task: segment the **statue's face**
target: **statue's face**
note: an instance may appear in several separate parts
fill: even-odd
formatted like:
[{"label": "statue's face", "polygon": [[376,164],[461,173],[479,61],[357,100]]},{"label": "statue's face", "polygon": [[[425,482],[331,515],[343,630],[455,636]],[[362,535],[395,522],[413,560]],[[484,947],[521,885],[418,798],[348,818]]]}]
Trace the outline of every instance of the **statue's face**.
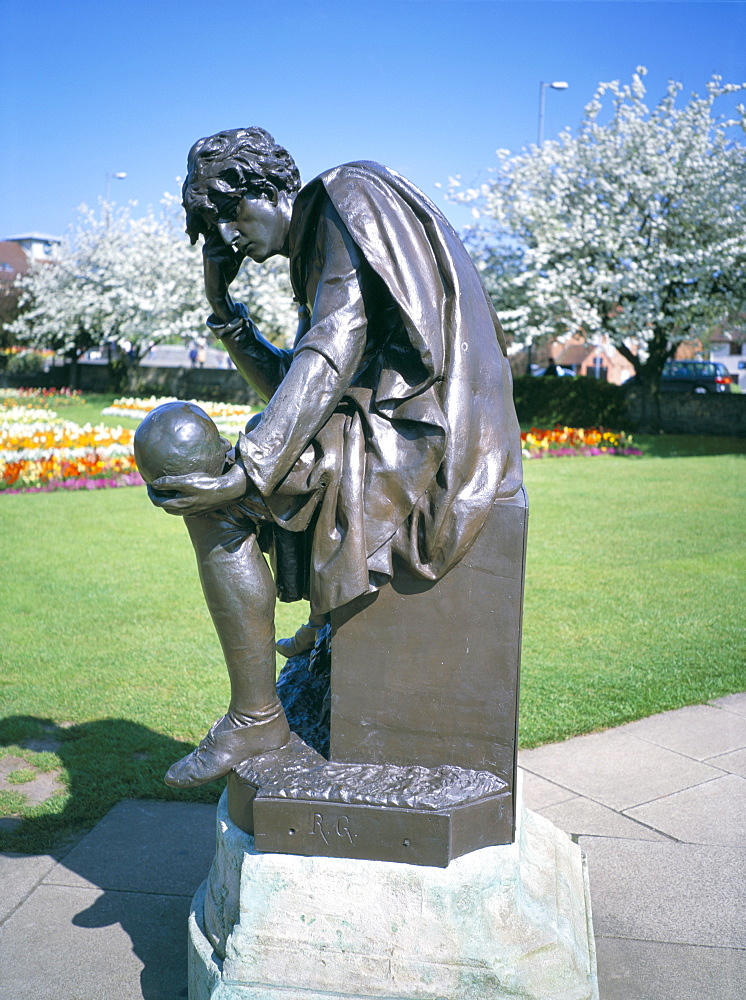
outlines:
[{"label": "statue's face", "polygon": [[236,247],[245,255],[260,263],[274,255],[283,252],[286,246],[292,208],[292,203],[285,192],[281,192],[276,201],[251,195],[245,196],[240,202],[234,219],[228,220],[219,220],[216,227],[225,243]]}]

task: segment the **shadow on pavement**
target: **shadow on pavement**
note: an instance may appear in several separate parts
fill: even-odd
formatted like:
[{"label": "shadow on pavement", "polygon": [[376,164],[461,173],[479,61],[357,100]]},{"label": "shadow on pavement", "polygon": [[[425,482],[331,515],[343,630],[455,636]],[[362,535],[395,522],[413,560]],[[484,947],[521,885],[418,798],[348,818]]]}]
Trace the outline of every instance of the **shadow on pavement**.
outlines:
[{"label": "shadow on pavement", "polygon": [[[186,924],[191,896],[206,875],[214,852],[215,807],[223,782],[191,793],[176,792],[163,784],[163,773],[192,747],[125,719],[110,719],[69,726],[30,716],[16,716],[0,721],[0,747],[12,747],[13,754],[42,769],[59,759],[66,787],[49,800],[46,809],[59,802],[57,814],[27,815],[17,827],[0,831],[0,849],[52,857],[60,863],[49,869],[27,898],[20,897],[24,918],[15,934],[13,915],[3,927],[4,950],[14,957],[16,969],[26,966],[23,951],[28,950],[27,963],[37,968],[23,974],[56,984],[59,995],[102,996],[112,989],[117,997],[143,996],[144,1000],[178,1000],[186,995]],[[96,978],[110,977],[107,989],[98,995]],[[33,980],[29,977],[28,996],[32,995]],[[23,783],[13,787],[23,793]]]}]

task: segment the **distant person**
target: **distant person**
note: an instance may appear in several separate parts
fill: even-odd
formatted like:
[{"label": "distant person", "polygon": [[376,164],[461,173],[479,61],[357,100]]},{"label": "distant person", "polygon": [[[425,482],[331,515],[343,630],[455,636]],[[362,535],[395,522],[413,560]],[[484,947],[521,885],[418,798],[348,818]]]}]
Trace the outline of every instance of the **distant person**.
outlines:
[{"label": "distant person", "polygon": [[559,375],[558,368],[556,362],[553,358],[550,358],[549,362],[543,373],[543,376],[555,377]]},{"label": "distant person", "polygon": [[206,347],[204,341],[200,343],[199,342],[196,354],[196,365],[201,368],[204,368],[207,358]]},{"label": "distant person", "polygon": [[196,367],[197,359],[198,354],[196,346],[193,345],[189,352],[189,359],[192,367]]}]

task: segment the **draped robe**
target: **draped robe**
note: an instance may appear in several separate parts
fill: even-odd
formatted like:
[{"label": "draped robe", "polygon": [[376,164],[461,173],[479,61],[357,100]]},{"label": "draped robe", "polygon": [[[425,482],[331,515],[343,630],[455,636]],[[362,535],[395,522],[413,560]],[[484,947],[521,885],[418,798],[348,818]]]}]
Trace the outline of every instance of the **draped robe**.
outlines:
[{"label": "draped robe", "polygon": [[238,368],[268,403],[238,442],[244,466],[269,525],[260,528],[260,539],[272,553],[279,596],[290,601],[307,595],[315,613],[326,612],[387,583],[398,559],[423,579],[438,580],[461,559],[479,532],[495,499],[514,495],[521,485],[521,448],[504,337],[493,308],[462,242],[439,210],[413,184],[378,163],[358,162],[331,169],[305,186],[295,198],[289,234],[291,280],[302,318],[292,352],[270,346],[248,318],[223,338]]}]

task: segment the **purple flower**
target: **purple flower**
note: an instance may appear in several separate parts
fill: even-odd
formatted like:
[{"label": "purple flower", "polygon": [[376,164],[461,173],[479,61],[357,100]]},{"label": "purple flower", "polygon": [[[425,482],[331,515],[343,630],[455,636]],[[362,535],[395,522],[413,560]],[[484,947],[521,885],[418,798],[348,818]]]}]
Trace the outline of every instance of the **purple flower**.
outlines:
[{"label": "purple flower", "polygon": [[42,486],[38,486],[0,490],[0,494],[13,494],[51,492],[61,490],[78,490],[82,489],[91,490],[106,488],[115,488],[125,486],[137,486],[144,485],[142,478],[138,472],[132,472],[116,478],[102,479],[78,479],[50,482]]}]

